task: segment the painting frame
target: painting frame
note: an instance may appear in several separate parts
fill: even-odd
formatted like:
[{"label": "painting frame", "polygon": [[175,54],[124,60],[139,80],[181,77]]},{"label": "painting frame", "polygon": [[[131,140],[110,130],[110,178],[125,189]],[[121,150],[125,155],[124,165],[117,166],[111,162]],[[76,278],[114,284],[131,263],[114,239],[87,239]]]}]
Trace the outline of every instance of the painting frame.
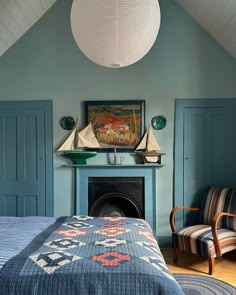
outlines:
[{"label": "painting frame", "polygon": [[96,150],[102,152],[113,152],[115,147],[118,152],[134,152],[137,145],[140,141],[144,133],[145,126],[145,100],[89,100],[84,102],[84,114],[85,124],[91,122],[97,139],[101,146],[101,148]]}]

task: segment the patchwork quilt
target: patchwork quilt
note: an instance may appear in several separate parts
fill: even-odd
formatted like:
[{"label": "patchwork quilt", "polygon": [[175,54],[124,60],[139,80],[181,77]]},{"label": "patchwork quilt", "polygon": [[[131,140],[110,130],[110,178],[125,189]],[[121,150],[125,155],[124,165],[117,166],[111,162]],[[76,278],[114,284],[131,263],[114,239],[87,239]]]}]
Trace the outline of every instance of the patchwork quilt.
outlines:
[{"label": "patchwork quilt", "polygon": [[169,271],[148,223],[141,219],[118,217],[102,217],[75,216],[71,217],[62,217],[58,219],[54,223],[41,233],[19,254],[8,261],[3,267],[0,273],[0,295],[76,295],[81,294],[116,295],[133,295],[172,294],[183,294],[179,286]]}]

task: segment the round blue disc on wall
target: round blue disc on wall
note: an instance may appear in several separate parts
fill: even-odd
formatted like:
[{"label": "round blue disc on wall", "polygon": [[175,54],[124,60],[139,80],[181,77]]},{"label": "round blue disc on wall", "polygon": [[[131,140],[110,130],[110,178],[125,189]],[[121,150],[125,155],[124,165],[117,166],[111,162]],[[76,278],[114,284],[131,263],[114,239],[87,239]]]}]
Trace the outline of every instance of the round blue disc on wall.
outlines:
[{"label": "round blue disc on wall", "polygon": [[151,121],[152,125],[152,126],[155,130],[159,130],[164,128],[166,125],[167,120],[166,119],[164,116],[158,115],[160,116],[157,116],[153,117]]}]

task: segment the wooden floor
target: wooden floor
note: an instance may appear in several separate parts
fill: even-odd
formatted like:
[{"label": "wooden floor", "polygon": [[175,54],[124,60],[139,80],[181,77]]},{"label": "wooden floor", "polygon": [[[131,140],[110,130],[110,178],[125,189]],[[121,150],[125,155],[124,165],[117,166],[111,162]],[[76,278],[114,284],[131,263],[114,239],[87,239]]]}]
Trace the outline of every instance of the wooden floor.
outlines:
[{"label": "wooden floor", "polygon": [[[181,252],[179,256],[178,263],[176,264],[173,263],[172,253],[172,249],[161,249],[162,253],[169,268],[172,273],[182,273],[193,274],[204,275],[208,276],[208,261],[205,259],[199,256],[187,253]],[[232,251],[225,254],[221,257],[216,259],[215,266],[215,270],[213,276],[209,276],[224,281],[235,286],[236,286],[236,251]]]}]

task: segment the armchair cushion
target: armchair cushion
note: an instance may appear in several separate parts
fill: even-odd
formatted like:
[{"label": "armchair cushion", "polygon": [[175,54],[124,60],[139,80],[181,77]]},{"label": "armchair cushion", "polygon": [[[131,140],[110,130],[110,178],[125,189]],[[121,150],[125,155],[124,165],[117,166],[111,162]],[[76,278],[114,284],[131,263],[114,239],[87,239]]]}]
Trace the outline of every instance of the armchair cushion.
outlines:
[{"label": "armchair cushion", "polygon": [[[186,227],[184,229],[177,231],[172,234],[174,246],[175,247],[185,251],[203,256],[208,258],[212,258],[217,256],[214,244],[213,237],[211,229],[211,226],[203,224],[197,225]],[[222,250],[222,254],[232,250],[236,249],[236,232],[225,228],[218,229],[218,234],[220,246]]]},{"label": "armchair cushion", "polygon": [[[201,222],[202,224],[211,225],[214,215],[219,212],[236,213],[236,191],[235,189],[227,188],[211,187],[213,188],[210,188],[202,205],[201,216]],[[227,216],[228,217],[224,216],[225,217],[222,217],[218,225],[220,227],[226,228],[231,230],[236,231],[236,218]]]}]

